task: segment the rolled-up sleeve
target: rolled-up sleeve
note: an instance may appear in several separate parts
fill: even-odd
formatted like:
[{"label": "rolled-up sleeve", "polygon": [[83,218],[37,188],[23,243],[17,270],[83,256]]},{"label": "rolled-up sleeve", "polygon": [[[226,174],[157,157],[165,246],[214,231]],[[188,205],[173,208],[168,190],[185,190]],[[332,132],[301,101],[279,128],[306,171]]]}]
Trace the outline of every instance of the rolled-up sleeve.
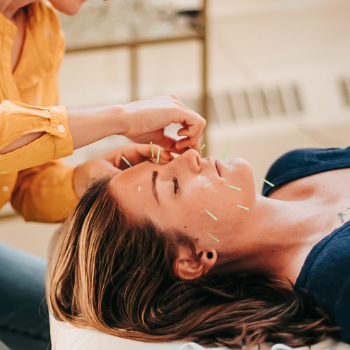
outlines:
[{"label": "rolled-up sleeve", "polygon": [[73,153],[73,142],[71,134],[68,127],[68,119],[66,110],[63,106],[41,107],[30,106],[20,102],[8,101],[3,101],[0,106],[0,150],[4,148],[23,136],[32,133],[41,132],[45,132],[44,135],[32,142],[14,151],[0,155],[0,170],[8,172],[18,171],[46,163],[46,162],[64,157]]},{"label": "rolled-up sleeve", "polygon": [[61,160],[54,160],[43,165],[20,171],[11,197],[11,202],[14,209],[22,215],[26,221],[35,221],[51,223],[63,221],[75,208],[79,200],[74,190],[73,182],[74,168],[65,166]]}]

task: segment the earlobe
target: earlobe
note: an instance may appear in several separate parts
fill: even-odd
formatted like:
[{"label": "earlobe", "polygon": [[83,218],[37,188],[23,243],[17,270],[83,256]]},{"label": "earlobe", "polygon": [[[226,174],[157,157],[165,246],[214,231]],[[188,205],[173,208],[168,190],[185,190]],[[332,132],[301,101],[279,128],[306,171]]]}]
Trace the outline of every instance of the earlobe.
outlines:
[{"label": "earlobe", "polygon": [[174,262],[173,267],[174,272],[176,276],[182,279],[192,280],[198,278],[209,271],[215,264],[217,255],[215,250],[207,252],[202,251],[201,257],[198,261],[192,256],[192,252],[189,248],[183,247],[179,247],[179,253],[177,258]]},{"label": "earlobe", "polygon": [[187,280],[192,280],[200,277],[205,271],[205,266],[201,265],[199,262],[197,263],[193,266],[190,261],[186,260],[178,260],[177,263],[175,262],[177,268],[175,269],[175,273],[179,278]]}]

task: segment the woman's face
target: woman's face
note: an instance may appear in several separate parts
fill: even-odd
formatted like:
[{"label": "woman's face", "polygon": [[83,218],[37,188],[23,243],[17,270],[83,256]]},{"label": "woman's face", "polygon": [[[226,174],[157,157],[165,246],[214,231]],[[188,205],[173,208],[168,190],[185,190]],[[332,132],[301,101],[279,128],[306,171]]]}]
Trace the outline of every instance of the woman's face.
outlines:
[{"label": "woman's face", "polygon": [[[249,163],[240,158],[229,161],[216,160],[210,157],[201,159],[195,150],[188,150],[184,154],[164,165],[149,162],[145,162],[124,171],[111,180],[111,184],[121,204],[133,220],[149,219],[164,232],[181,231],[192,238],[199,249],[213,248],[224,253],[229,251],[229,246],[235,243],[235,235],[244,234],[249,228],[249,222],[256,203],[256,198],[253,174]],[[227,184],[241,189],[228,188]],[[220,241],[218,242],[206,233],[208,233]],[[239,205],[250,209],[248,210],[238,207]],[[216,220],[210,215],[206,211],[215,216]]]},{"label": "woman's face", "polygon": [[68,15],[72,15],[76,14],[79,10],[81,6],[86,0],[50,0],[51,4],[59,11],[63,13]]}]

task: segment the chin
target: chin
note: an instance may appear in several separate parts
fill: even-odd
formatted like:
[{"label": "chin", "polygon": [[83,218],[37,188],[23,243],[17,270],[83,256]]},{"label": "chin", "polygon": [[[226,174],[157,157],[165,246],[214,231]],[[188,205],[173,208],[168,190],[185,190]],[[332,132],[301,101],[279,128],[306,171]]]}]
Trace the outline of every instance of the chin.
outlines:
[{"label": "chin", "polygon": [[81,7],[81,5],[86,1],[80,0],[51,0],[52,5],[60,12],[67,15],[72,16],[78,13]]},{"label": "chin", "polygon": [[235,158],[232,162],[234,166],[234,170],[236,168],[242,168],[247,170],[248,171],[252,172],[252,169],[250,163],[246,160],[242,158]]},{"label": "chin", "polygon": [[76,8],[71,7],[68,9],[63,10],[59,11],[67,15],[72,16],[78,13],[80,9],[80,6],[76,6]]},{"label": "chin", "polygon": [[254,179],[253,170],[249,162],[246,160],[242,158],[235,158],[232,163],[233,163],[233,171],[246,182],[254,184]]}]

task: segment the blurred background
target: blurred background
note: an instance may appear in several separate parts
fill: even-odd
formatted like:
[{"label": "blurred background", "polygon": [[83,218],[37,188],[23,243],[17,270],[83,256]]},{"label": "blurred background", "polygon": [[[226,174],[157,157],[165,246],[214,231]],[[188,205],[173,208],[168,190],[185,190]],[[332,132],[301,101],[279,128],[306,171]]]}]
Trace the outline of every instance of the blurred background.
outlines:
[{"label": "blurred background", "polygon": [[[206,154],[220,159],[225,151],[226,139],[228,144],[228,158],[242,157],[250,162],[254,170],[257,194],[261,192],[262,180],[268,168],[276,158],[291,149],[306,147],[347,147],[350,142],[350,49],[349,41],[350,23],[350,2],[346,0],[109,0],[105,2],[98,0],[88,0],[75,17],[61,16],[61,21],[66,37],[66,55],[60,73],[61,106],[74,107],[121,103],[175,92],[181,98],[184,104],[205,116],[208,120],[205,137]],[[48,243],[58,225],[26,223],[7,206],[0,211],[0,240],[46,258]],[[69,165],[76,165],[129,141],[116,135],[77,151],[64,161]],[[178,128],[170,126],[168,133],[175,136]]]}]

